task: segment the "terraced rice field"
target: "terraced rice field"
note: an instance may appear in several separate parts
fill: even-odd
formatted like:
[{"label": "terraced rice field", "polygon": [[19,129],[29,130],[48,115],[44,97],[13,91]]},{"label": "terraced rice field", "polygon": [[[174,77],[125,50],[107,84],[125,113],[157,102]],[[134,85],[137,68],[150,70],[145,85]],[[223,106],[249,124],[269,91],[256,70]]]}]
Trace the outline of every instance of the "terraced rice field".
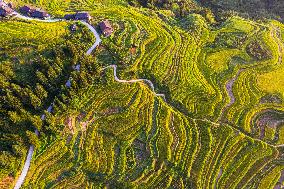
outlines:
[{"label": "terraced rice field", "polygon": [[[167,93],[167,97],[170,103],[185,113],[197,118],[208,118],[212,121],[219,121],[233,125],[248,133],[252,133],[252,126],[250,121],[255,114],[265,108],[283,107],[283,101],[277,104],[273,103],[262,103],[261,99],[275,95],[282,99],[283,95],[282,82],[282,65],[283,43],[280,37],[280,23],[274,22],[261,24],[236,17],[228,20],[219,28],[211,29],[200,16],[194,14],[195,20],[199,27],[199,32],[187,32],[183,30],[181,24],[177,23],[173,24],[169,17],[163,12],[156,14],[133,9],[124,9],[120,7],[120,14],[115,8],[95,12],[96,17],[103,17],[112,20],[116,27],[116,32],[111,39],[105,39],[106,46],[115,54],[125,71],[123,76],[131,78],[135,72],[136,77],[146,77],[153,80],[158,89],[163,93]],[[226,84],[234,78],[232,89],[233,96],[229,94]],[[230,104],[231,98],[235,98],[235,102]],[[131,51],[134,46],[135,52]],[[147,15],[151,14],[151,19]]]},{"label": "terraced rice field", "polygon": [[[272,188],[281,184],[283,175],[284,114],[283,64],[283,55],[284,25],[275,21],[261,23],[236,17],[232,17],[219,26],[212,26],[199,14],[190,14],[184,21],[173,19],[170,11],[157,11],[127,6],[118,1],[116,6],[111,5],[112,1],[103,2],[82,0],[80,1],[65,1],[63,6],[59,5],[53,12],[71,12],[75,10],[88,10],[94,18],[91,23],[95,25],[100,21],[106,19],[110,20],[115,30],[114,34],[109,38],[103,38],[102,47],[95,51],[92,58],[97,58],[103,65],[100,69],[100,79],[82,88],[77,84],[71,87],[70,93],[62,95],[54,105],[54,112],[47,120],[47,127],[58,127],[58,133],[40,137],[40,143],[36,150],[27,176],[23,188],[189,188]],[[154,84],[156,92],[165,94],[166,100],[155,95],[149,86],[142,82],[132,83],[120,83],[114,80],[112,69],[102,68],[113,63],[118,65],[118,77],[126,80],[143,78],[151,80]],[[100,55],[105,52],[114,59],[101,59]],[[9,176],[0,180],[0,185],[6,181],[13,182]],[[53,11],[45,1],[44,7]]]},{"label": "terraced rice field", "polygon": [[[51,137],[42,142],[41,147],[36,150],[31,167],[25,182],[24,188],[34,187],[63,188],[75,187],[82,188],[91,188],[116,187],[161,188],[173,187],[178,188],[215,188],[236,188],[257,186],[261,181],[261,184],[276,184],[278,177],[273,176],[281,167],[277,166],[276,162],[279,157],[279,152],[276,148],[261,141],[252,138],[225,124],[216,126],[207,121],[202,121],[189,118],[177,110],[165,103],[161,97],[155,97],[151,90],[143,83],[124,84],[113,81],[112,70],[106,70],[106,80],[80,91],[72,100],[67,108],[56,113],[57,124],[62,126],[62,137]],[[267,182],[268,177],[276,177],[273,181]],[[270,173],[265,176],[258,174],[266,172]]]}]

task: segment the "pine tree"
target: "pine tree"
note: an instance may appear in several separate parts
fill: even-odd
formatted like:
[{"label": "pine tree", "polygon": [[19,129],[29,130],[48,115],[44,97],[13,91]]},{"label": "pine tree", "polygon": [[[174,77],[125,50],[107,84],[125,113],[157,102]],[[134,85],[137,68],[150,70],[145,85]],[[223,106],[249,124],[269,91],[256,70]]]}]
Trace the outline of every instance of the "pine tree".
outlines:
[{"label": "pine tree", "polygon": [[22,104],[19,98],[13,95],[11,91],[7,91],[5,97],[4,96],[5,102],[5,103],[9,106],[5,108],[7,108],[10,107],[8,108],[15,109],[22,108]]},{"label": "pine tree", "polygon": [[48,93],[41,84],[37,83],[36,85],[35,92],[37,96],[37,97],[41,99],[41,101],[43,101],[48,97]]},{"label": "pine tree", "polygon": [[45,77],[45,73],[44,75],[41,71],[36,71],[36,75],[38,80],[41,84],[42,85],[46,87],[48,87],[48,80],[46,76]]}]

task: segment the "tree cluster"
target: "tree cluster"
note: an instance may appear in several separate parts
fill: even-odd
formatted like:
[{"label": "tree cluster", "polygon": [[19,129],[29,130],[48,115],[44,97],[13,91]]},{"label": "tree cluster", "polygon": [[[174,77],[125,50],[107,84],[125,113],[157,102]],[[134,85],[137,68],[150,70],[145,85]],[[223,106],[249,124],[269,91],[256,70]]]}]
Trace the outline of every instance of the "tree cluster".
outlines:
[{"label": "tree cluster", "polygon": [[[32,144],[37,147],[42,137],[54,134],[61,128],[56,126],[55,121],[55,116],[56,112],[63,111],[72,97],[81,88],[91,84],[98,75],[99,66],[94,58],[85,54],[84,43],[75,43],[77,35],[67,36],[68,40],[61,44],[51,44],[49,49],[43,52],[39,52],[27,63],[23,63],[6,60],[0,63],[0,98],[1,102],[0,107],[0,176],[1,179],[1,174],[6,175],[12,173],[17,169],[17,157],[23,156],[27,149],[22,147]],[[35,135],[35,129],[40,130],[40,138]],[[66,85],[67,80],[71,80],[71,86],[69,89]],[[52,105],[52,113],[45,111]],[[76,65],[80,65],[80,70],[75,69]],[[21,77],[24,75],[28,75],[28,77]],[[45,114],[45,119],[41,118]],[[9,158],[11,161],[4,160]],[[23,78],[27,78],[25,81]]]},{"label": "tree cluster", "polygon": [[194,1],[190,0],[148,0],[129,0],[129,4],[133,6],[141,6],[152,9],[156,9],[156,10],[160,9],[164,9],[171,10],[179,17],[183,17],[187,15],[190,11],[195,10],[199,7],[198,6]]}]

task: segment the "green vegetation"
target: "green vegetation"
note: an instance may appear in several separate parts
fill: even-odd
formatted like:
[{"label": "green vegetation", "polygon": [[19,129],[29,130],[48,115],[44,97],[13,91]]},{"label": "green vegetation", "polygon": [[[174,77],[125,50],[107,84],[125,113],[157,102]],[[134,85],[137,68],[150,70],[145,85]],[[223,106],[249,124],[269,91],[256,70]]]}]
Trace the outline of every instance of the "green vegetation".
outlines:
[{"label": "green vegetation", "polygon": [[68,32],[67,23],[63,22],[59,23],[44,23],[21,21],[12,21],[6,20],[8,21],[0,21],[0,35],[1,39],[0,43],[1,47],[1,61],[14,58],[15,59],[30,59],[32,55],[37,51],[42,51],[46,49],[51,44],[45,42],[52,41],[55,43],[61,43],[64,39],[64,35],[67,35]]},{"label": "green vegetation", "polygon": [[[35,31],[42,32],[46,30],[45,35],[34,35],[27,29],[29,25],[33,25],[32,23],[24,23],[15,21],[11,21],[11,25],[1,28],[7,35],[2,37],[7,40],[0,41],[3,45],[0,70],[1,101],[0,126],[0,135],[1,151],[0,155],[1,161],[0,165],[1,167],[0,178],[13,177],[17,174],[25,160],[28,144],[31,143],[37,146],[38,140],[33,133],[35,128],[39,130],[45,130],[42,127],[44,123],[40,118],[49,105],[53,100],[64,88],[65,83],[69,76],[72,70],[72,66],[82,59],[79,55],[84,53],[87,48],[86,42],[93,41],[93,36],[89,33],[87,28],[81,26],[77,33],[70,34],[67,29],[67,23],[51,24],[47,24],[44,29],[42,24],[34,24]],[[14,32],[19,26],[26,26],[21,35]],[[51,31],[64,31],[62,35],[47,34]],[[30,48],[30,52],[24,53],[18,49]],[[23,35],[28,35],[25,40]],[[78,46],[80,51],[76,50]],[[56,38],[61,36],[62,39]],[[39,44],[36,49],[36,44]]]},{"label": "green vegetation", "polygon": [[25,5],[33,5],[33,6],[42,8],[48,11],[53,13],[53,15],[57,15],[57,16],[61,15],[61,17],[64,13],[64,10],[67,9],[72,1],[73,0],[43,0],[45,1],[39,0],[12,0],[9,2],[12,2],[15,7],[17,7]]},{"label": "green vegetation", "polygon": [[[47,10],[55,16],[78,10],[87,10],[93,16],[92,25],[96,26],[102,20],[110,20],[115,32],[108,38],[102,36],[102,44],[90,57],[84,54],[95,40],[89,30],[78,23],[79,29],[71,34],[68,28],[72,24],[67,22],[43,23],[14,20],[0,22],[1,49],[0,86],[1,107],[0,116],[0,186],[12,187],[21,170],[30,144],[35,145],[35,152],[23,188],[199,188],[274,188],[279,182],[283,170],[284,118],[283,57],[284,25],[276,21],[258,22],[236,16],[227,17],[221,22],[216,22],[215,17],[209,9],[201,7],[192,1],[171,2],[149,1],[92,1],[88,0],[56,1],[49,0],[39,1],[22,0],[15,2],[16,6],[30,3]],[[112,63],[118,66],[117,74],[119,78],[128,80],[142,78],[151,80],[155,87],[155,92],[165,94],[166,100],[155,95],[147,83],[142,82],[130,83],[121,83],[114,80],[112,68],[103,69]],[[32,133],[36,128],[41,132],[39,137]],[[44,111],[53,103],[52,113]],[[74,71],[74,66],[81,64],[80,71]],[[44,112],[46,116],[45,120],[39,119]],[[70,78],[71,88],[65,85]]]},{"label": "green vegetation", "polygon": [[283,85],[284,77],[283,75],[284,67],[281,67],[277,68],[276,66],[276,70],[272,72],[265,73],[259,76],[258,80],[258,84],[261,89],[268,92],[269,93],[281,93],[283,94],[280,94],[284,96],[284,89],[282,83]]}]

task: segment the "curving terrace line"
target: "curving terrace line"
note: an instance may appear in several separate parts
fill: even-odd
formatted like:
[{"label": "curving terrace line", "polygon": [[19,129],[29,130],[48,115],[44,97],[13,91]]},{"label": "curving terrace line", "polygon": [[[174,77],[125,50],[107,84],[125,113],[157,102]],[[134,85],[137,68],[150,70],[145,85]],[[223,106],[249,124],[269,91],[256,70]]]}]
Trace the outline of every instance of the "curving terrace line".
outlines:
[{"label": "curving terrace line", "polygon": [[[128,83],[143,82],[147,84],[151,89],[152,92],[157,96],[161,97],[166,101],[165,95],[163,94],[159,94],[155,93],[155,89],[153,84],[150,80],[146,79],[142,79],[124,80],[118,78],[117,73],[117,66],[115,65],[109,65],[111,66],[104,67],[103,70],[110,68],[114,69],[113,70],[114,77],[115,81],[122,83]],[[29,169],[31,160],[34,152],[34,147],[32,144],[29,149],[27,157],[21,174],[18,179],[14,189],[19,189],[24,182],[26,176]],[[239,71],[236,76],[227,82],[226,86],[227,92],[230,98],[230,102],[226,105],[222,112],[222,114],[223,114],[225,110],[231,106],[235,101],[235,98],[232,90],[233,86],[234,83],[239,75],[243,70],[239,70]],[[85,54],[90,55],[92,52],[101,42],[100,36],[94,27],[88,23],[84,21],[79,21],[83,24],[89,28],[89,29],[94,35],[96,39],[95,43],[91,46]],[[41,22],[47,22],[51,23],[53,22],[66,21],[63,19],[50,19],[44,20],[36,19],[24,16],[16,12],[14,12],[16,17],[21,19],[38,21]],[[194,121],[199,120],[206,121],[211,123],[215,126],[219,126],[221,124],[210,121],[210,120],[205,119],[193,119]],[[217,182],[222,173],[222,168],[219,173],[218,177],[216,181]],[[52,108],[52,104],[48,109],[47,111],[50,112]],[[283,147],[283,145],[274,146],[272,145],[270,146],[277,147]],[[36,135],[39,135],[39,131],[35,130]],[[44,113],[41,118],[45,119]],[[260,141],[262,141],[258,139],[254,140]],[[216,187],[215,185],[214,188]]]},{"label": "curving terrace line", "polygon": [[240,69],[234,77],[229,80],[226,84],[226,90],[229,97],[229,101],[230,100],[225,106],[222,110],[221,113],[219,121],[223,119],[225,117],[223,117],[226,110],[230,107],[235,103],[236,99],[233,92],[233,86],[236,81],[241,73],[242,71],[243,73],[244,69]]},{"label": "curving terrace line", "polygon": [[273,39],[274,37],[274,39],[277,44],[278,52],[279,52],[278,59],[278,64],[282,64],[283,57],[284,47],[284,46],[281,39],[281,32],[279,28],[273,25],[272,24],[272,29],[270,30],[270,34]]}]

